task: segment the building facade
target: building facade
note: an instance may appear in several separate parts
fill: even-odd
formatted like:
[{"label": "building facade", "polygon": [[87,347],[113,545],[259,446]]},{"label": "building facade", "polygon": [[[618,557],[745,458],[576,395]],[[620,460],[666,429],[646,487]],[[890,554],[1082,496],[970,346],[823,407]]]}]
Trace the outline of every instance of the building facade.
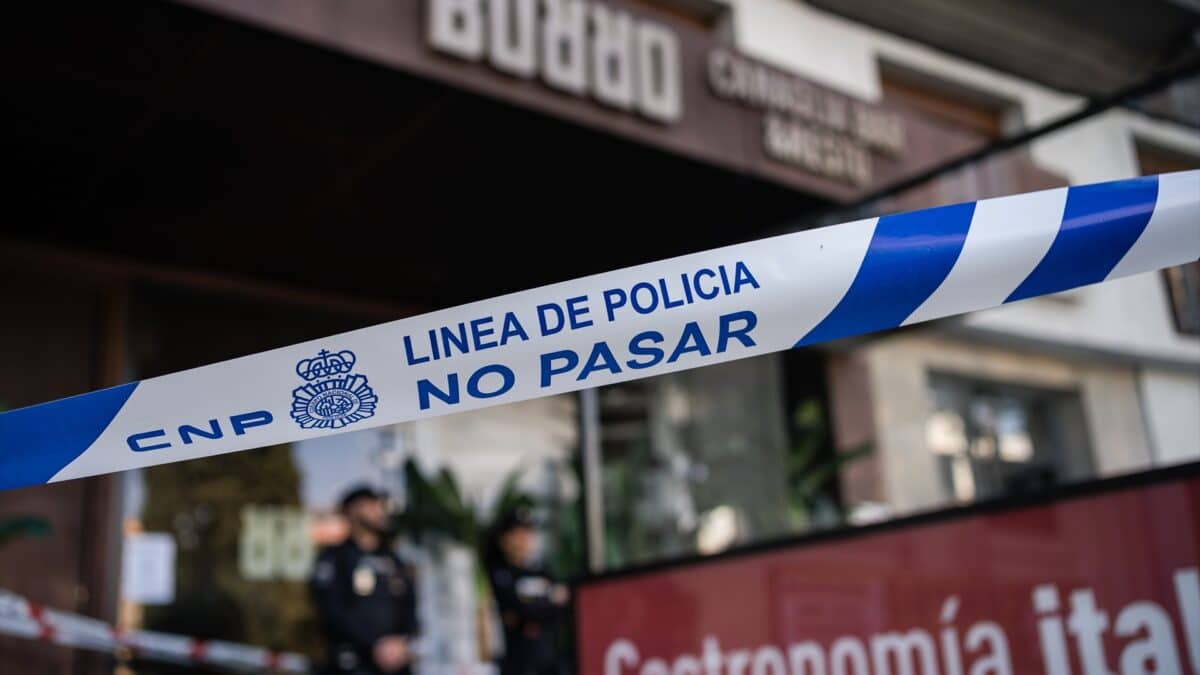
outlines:
[{"label": "building facade", "polygon": [[[1177,316],[1172,278],[1177,272],[1143,275],[982,312],[848,348],[833,361],[839,374],[831,377],[845,444],[858,442],[865,426],[879,443],[878,467],[851,469],[849,492],[906,511],[999,494],[1008,463],[1047,465],[1062,479],[1110,475],[1195,459],[1200,448],[1200,420],[1185,411],[1200,408],[1197,335],[1191,318]],[[968,61],[826,10],[856,3],[804,3],[750,0],[732,3],[736,38],[747,52],[872,100],[899,98],[980,134],[1001,134],[1043,125],[1084,105],[1081,97]],[[1119,107],[1035,141],[1000,162],[1026,162],[1068,185],[1195,167],[1200,148],[1196,128]],[[1010,184],[997,189],[995,168],[982,164],[898,199],[907,206],[987,197],[1013,190]],[[1032,419],[1038,409],[1053,409],[1059,421]],[[871,398],[870,412],[857,409],[865,393]]]},{"label": "building facade", "polygon": [[[20,132],[11,132],[12,161],[25,168],[0,245],[1,292],[14,325],[0,339],[14,363],[0,382],[0,403],[9,409],[568,278],[801,228],[905,209],[1200,166],[1200,130],[1185,119],[1123,105],[897,193],[870,199],[892,184],[1077,110],[1097,93],[1068,87],[1069,62],[1037,78],[1014,50],[994,48],[982,57],[952,39],[864,19],[857,2],[778,0],[456,0],[235,2],[223,0],[163,0],[114,9],[30,10],[33,30],[3,42]],[[137,626],[317,653],[317,627],[303,590],[315,548],[345,535],[333,510],[341,490],[363,480],[388,488],[401,508],[408,496],[406,461],[428,476],[447,469],[484,517],[510,477],[542,503],[549,517],[548,554],[570,575],[721,551],[731,546],[1200,459],[1200,268],[1195,264],[892,332],[584,392],[194,462],[1,494],[0,515],[30,513],[48,518],[53,534],[0,549],[0,585],[54,606]],[[409,551],[422,564],[430,663],[477,662],[501,648],[460,561],[461,542],[434,540]],[[104,658],[0,638],[0,672],[112,672]],[[171,593],[151,593],[121,569],[144,536],[166,534]],[[933,22],[955,27],[960,15],[937,3],[911,3]],[[980,5],[974,18],[1000,27],[1023,11]],[[1034,14],[1028,35],[1051,33],[1056,23]],[[1175,8],[1146,13],[1176,27]]]}]

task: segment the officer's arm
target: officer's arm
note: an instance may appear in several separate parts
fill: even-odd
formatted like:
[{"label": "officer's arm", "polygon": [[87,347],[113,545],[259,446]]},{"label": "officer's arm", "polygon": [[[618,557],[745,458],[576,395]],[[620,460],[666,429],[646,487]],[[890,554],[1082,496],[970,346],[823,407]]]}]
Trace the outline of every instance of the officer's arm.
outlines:
[{"label": "officer's arm", "polygon": [[518,615],[525,619],[544,621],[557,617],[563,610],[562,606],[554,603],[546,596],[538,596],[536,597],[518,597],[516,608]]},{"label": "officer's arm", "polygon": [[542,621],[555,618],[563,609],[551,601],[548,596],[539,596],[533,597],[520,595],[517,591],[518,579],[506,568],[496,568],[492,573],[492,583],[498,608],[502,613],[511,612],[523,621],[529,620]]},{"label": "officer's arm", "polygon": [[340,568],[335,550],[327,550],[321,554],[316,564],[311,582],[311,588],[316,608],[322,624],[346,636],[361,650],[369,651],[382,635],[375,628],[364,622],[350,612],[349,584],[347,577],[348,571]]},{"label": "officer's arm", "polygon": [[410,567],[397,560],[401,565],[407,586],[407,591],[401,600],[402,634],[410,638],[416,637],[420,632],[415,574]]}]

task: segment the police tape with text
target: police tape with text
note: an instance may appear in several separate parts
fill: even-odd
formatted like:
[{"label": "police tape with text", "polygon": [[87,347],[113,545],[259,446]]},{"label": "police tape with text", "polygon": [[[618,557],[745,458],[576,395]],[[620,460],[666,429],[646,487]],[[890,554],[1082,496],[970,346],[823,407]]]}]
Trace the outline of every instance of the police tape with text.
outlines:
[{"label": "police tape with text", "polygon": [[1200,259],[1200,170],[1037,192],[897,214],[804,231],[627,268],[464,305],[228,361],[0,414],[0,490],[180,461],[562,393],[784,350],[1001,305]]}]

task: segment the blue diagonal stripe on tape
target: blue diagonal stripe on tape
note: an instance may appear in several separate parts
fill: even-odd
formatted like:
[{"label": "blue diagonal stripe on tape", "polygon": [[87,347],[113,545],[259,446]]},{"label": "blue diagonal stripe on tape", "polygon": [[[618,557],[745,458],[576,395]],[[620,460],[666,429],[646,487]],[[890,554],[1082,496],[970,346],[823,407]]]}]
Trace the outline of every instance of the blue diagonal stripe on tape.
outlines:
[{"label": "blue diagonal stripe on tape", "polygon": [[848,291],[831,313],[797,343],[797,347],[898,326],[935,291],[949,273],[961,252],[976,205],[971,202],[882,217],[878,222],[862,264]]},{"label": "blue diagonal stripe on tape", "polygon": [[128,399],[138,384],[135,382],[45,404],[7,412],[0,416],[0,490],[21,486],[44,483],[84,452],[99,437]]},{"label": "blue diagonal stripe on tape", "polygon": [[1143,178],[1074,187],[1069,189],[1061,226],[1049,250],[1036,267],[1005,301],[1010,302],[1061,291],[1103,281],[1144,231],[1154,211],[1158,192],[1157,176]]}]

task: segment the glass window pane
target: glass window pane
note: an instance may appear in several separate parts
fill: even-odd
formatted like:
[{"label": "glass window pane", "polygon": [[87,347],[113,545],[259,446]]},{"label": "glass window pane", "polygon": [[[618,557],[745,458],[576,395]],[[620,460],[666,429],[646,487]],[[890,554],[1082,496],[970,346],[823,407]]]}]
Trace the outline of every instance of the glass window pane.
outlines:
[{"label": "glass window pane", "polygon": [[965,501],[1039,490],[1054,484],[1075,481],[1091,476],[1093,471],[1090,448],[1084,429],[1082,407],[1078,392],[1043,389],[934,373],[929,380],[935,409],[926,422],[927,449],[936,455],[944,488],[956,500]]},{"label": "glass window pane", "polygon": [[601,438],[604,462],[605,547],[608,566],[615,567],[661,558],[718,551],[732,545],[781,534],[787,530],[787,446],[780,357],[774,356],[738,361],[606,388],[600,391]]}]

